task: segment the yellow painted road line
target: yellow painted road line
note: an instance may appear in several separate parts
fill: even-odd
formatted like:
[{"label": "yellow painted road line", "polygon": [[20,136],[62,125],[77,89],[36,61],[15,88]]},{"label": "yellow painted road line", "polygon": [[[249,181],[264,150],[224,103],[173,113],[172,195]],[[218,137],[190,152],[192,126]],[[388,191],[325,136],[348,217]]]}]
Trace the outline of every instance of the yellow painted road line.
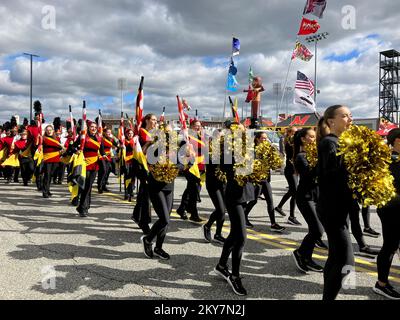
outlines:
[{"label": "yellow painted road line", "polygon": [[[288,251],[292,252],[298,247],[300,246],[300,243],[295,240],[285,238],[256,231],[251,229],[247,229],[247,238],[254,241]],[[360,266],[356,266],[356,271],[366,273],[377,278],[377,271],[376,273],[377,266],[375,262],[368,261],[361,258],[355,257],[355,263],[357,264],[374,268],[374,270],[368,269]],[[327,261],[327,255],[328,251],[320,248],[314,248],[313,258],[323,261]],[[123,203],[134,204],[137,202],[129,202],[116,195],[109,193],[104,193],[104,195],[113,197]],[[222,230],[226,233],[230,233],[230,224],[225,223]],[[177,214],[174,208],[171,213],[171,216],[175,218],[179,221],[181,217]],[[392,267],[390,271],[391,273],[400,274],[400,270]],[[400,278],[396,277],[390,277],[391,280],[395,282],[400,283]],[[196,223],[196,224],[201,225],[205,223]],[[195,222],[190,221],[191,223],[195,223]],[[212,229],[215,229],[214,225]]]}]

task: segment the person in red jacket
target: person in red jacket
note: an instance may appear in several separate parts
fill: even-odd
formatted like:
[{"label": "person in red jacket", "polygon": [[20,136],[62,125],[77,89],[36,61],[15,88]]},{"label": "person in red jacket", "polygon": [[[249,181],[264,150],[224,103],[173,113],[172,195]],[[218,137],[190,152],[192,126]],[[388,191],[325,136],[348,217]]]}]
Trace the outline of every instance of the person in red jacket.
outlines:
[{"label": "person in red jacket", "polygon": [[[87,217],[90,206],[91,200],[91,193],[93,184],[96,178],[97,172],[99,169],[99,160],[105,156],[104,147],[102,140],[102,138],[98,133],[97,128],[97,124],[88,120],[87,123],[89,128],[88,133],[85,138],[84,143],[83,152],[86,163],[86,173],[85,186],[83,190],[81,191],[79,204],[76,210],[78,211],[80,217]],[[76,141],[79,142],[79,139]]]},{"label": "person in red jacket", "polygon": [[[190,219],[195,222],[200,222],[203,220],[199,217],[197,206],[197,202],[200,202],[201,180],[197,177],[196,177],[187,169],[184,173],[187,180],[187,186],[182,196],[181,204],[177,210],[177,212],[181,217],[182,219],[186,220],[187,218],[185,211],[189,212],[191,214]],[[191,146],[194,151],[199,170],[201,174],[205,173],[205,162],[204,157],[206,149],[206,141],[205,137],[203,133],[202,126],[200,121],[196,119],[191,121],[190,126],[189,142]]]},{"label": "person in red jacket", "polygon": [[25,127],[21,127],[19,131],[20,138],[21,139],[15,142],[15,147],[19,153],[19,159],[21,172],[21,176],[23,181],[24,186],[27,186],[32,177],[34,170],[34,163],[32,158],[31,149],[32,142],[29,142],[28,137],[28,132]]},{"label": "person in red jacket", "polygon": [[107,188],[108,179],[111,171],[112,163],[113,159],[112,154],[112,149],[118,147],[118,144],[114,137],[113,137],[111,128],[105,128],[103,138],[104,151],[106,156],[100,167],[99,172],[97,183],[98,187],[98,191],[100,194],[104,192],[102,191],[109,192]]},{"label": "person in red jacket", "polygon": [[60,162],[60,156],[64,149],[60,142],[59,137],[56,137],[54,129],[52,125],[47,125],[45,129],[45,133],[43,137],[43,159],[44,163],[43,170],[43,183],[42,192],[44,198],[48,198],[52,196],[50,189],[51,181],[52,177]]},{"label": "person in red jacket", "polygon": [[[14,151],[17,132],[17,124],[15,118],[16,117],[12,117],[11,122],[7,122],[5,125],[6,136],[2,139],[4,149],[5,148],[7,148],[7,158],[9,158],[12,154],[16,153]],[[13,177],[14,172],[14,168],[11,166],[6,165],[5,167],[4,165],[4,178],[6,179],[6,183],[10,183]]]}]

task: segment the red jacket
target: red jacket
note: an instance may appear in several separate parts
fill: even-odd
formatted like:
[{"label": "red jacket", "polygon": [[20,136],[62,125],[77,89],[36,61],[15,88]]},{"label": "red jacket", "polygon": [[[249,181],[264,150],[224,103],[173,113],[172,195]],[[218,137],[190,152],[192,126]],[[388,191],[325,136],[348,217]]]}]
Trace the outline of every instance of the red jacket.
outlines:
[{"label": "red jacket", "polygon": [[99,169],[99,155],[103,156],[104,154],[104,147],[101,136],[98,135],[94,136],[86,135],[85,140],[84,147],[83,151],[86,162],[86,170],[89,171],[98,171]]},{"label": "red jacket", "polygon": [[204,135],[199,136],[197,135],[195,136],[189,136],[189,141],[193,148],[196,153],[198,164],[199,170],[201,171],[205,171],[205,161],[204,157],[206,145],[206,143]]},{"label": "red jacket", "polygon": [[133,162],[133,157],[134,145],[134,141],[133,139],[129,140],[127,139],[125,140],[126,154],[125,163],[128,164],[134,163]]},{"label": "red jacket", "polygon": [[55,163],[60,162],[60,155],[62,148],[60,141],[60,139],[56,137],[56,138],[53,137],[43,136],[43,150],[44,162],[47,163]]}]

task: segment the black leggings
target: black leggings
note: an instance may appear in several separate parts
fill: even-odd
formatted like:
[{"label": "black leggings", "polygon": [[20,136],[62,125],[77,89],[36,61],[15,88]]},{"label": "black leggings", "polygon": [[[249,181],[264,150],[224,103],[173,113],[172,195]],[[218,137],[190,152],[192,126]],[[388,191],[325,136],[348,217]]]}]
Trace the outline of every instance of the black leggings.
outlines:
[{"label": "black leggings", "polygon": [[50,193],[51,180],[53,175],[57,168],[59,164],[58,162],[54,163],[44,163],[43,170],[44,173],[43,178],[43,184],[42,189],[43,195],[49,195]]},{"label": "black leggings", "polygon": [[96,178],[97,172],[98,171],[87,171],[86,173],[85,186],[81,193],[80,194],[80,202],[78,207],[82,212],[87,213],[90,208],[91,200],[91,196],[92,186]]},{"label": "black leggings", "polygon": [[111,169],[111,162],[107,161],[108,160],[104,160],[100,162],[100,166],[98,174],[97,183],[98,190],[104,190],[104,189],[106,186],[107,182]]},{"label": "black leggings", "polygon": [[296,200],[297,206],[300,212],[304,218],[308,226],[308,234],[304,238],[299,249],[299,253],[306,258],[311,259],[315,246],[315,242],[321,238],[324,232],[323,227],[317,215],[316,210],[316,204],[314,201],[303,199],[297,196]]},{"label": "black leggings", "polygon": [[290,216],[292,217],[296,216],[294,215],[296,202],[295,196],[296,198],[296,193],[298,182],[298,176],[294,174],[292,169],[288,168],[288,164],[285,168],[284,174],[289,186],[289,190],[287,192],[283,197],[278,205],[279,208],[282,208],[285,203],[290,199]]},{"label": "black leggings", "polygon": [[210,217],[206,225],[210,229],[214,222],[216,222],[216,235],[221,235],[222,230],[225,219],[225,206],[223,193],[224,193],[223,189],[217,189],[213,190],[207,190],[215,208],[215,209],[210,216]]},{"label": "black leggings", "polygon": [[132,217],[138,222],[138,226],[141,228],[144,233],[148,233],[150,229],[149,224],[151,221],[150,197],[149,192],[149,187],[145,179],[140,179],[140,184],[135,207],[134,208]]},{"label": "black leggings", "polygon": [[226,266],[230,255],[232,252],[232,275],[239,278],[240,272],[240,266],[242,255],[243,250],[246,240],[247,235],[246,230],[246,224],[244,210],[245,203],[239,204],[234,204],[228,203],[231,201],[226,201],[228,216],[229,214],[230,223],[231,227],[230,232],[224,244],[221,256],[219,262],[222,267]]},{"label": "black leggings", "polygon": [[[320,210],[318,210],[318,216],[324,227],[327,234],[329,247],[328,258],[324,268],[324,281],[323,300],[334,300],[342,287],[342,282],[344,278],[349,272],[350,270],[354,270],[354,257],[352,244],[350,235],[348,225],[334,222],[327,223],[324,216],[321,216]],[[323,215],[336,216],[334,215],[340,216],[339,212],[329,213],[324,212]]]},{"label": "black leggings", "polygon": [[357,203],[354,202],[349,214],[351,226],[351,231],[360,249],[366,246],[366,242],[365,241],[360,223],[360,218],[359,220],[360,213],[360,209]]},{"label": "black leggings", "polygon": [[191,173],[185,172],[185,176],[187,180],[187,184],[186,188],[183,193],[181,203],[177,211],[186,211],[191,214],[192,217],[197,216],[198,216],[198,214],[197,203],[199,199],[199,195],[201,190],[201,186],[198,178],[194,177]]},{"label": "black leggings", "polygon": [[384,283],[388,283],[388,279],[392,262],[395,252],[399,249],[400,241],[400,206],[398,205],[396,206],[388,207],[377,210],[377,211],[382,223],[383,239],[383,245],[381,250],[377,258],[378,280]]},{"label": "black leggings", "polygon": [[362,216],[364,224],[364,228],[371,228],[370,223],[370,207],[368,206],[369,207],[362,208]]},{"label": "black leggings", "polygon": [[21,176],[23,180],[23,183],[26,184],[31,180],[34,170],[34,163],[32,159],[30,158],[21,158],[20,160],[21,172]]},{"label": "black leggings", "polygon": [[267,205],[267,211],[272,225],[276,224],[275,216],[271,185],[268,181],[264,181],[259,185],[255,186],[255,200],[248,202],[245,208],[245,215],[247,220],[249,214],[254,206],[257,204],[258,198],[261,194],[263,194],[265,198]]},{"label": "black leggings", "polygon": [[155,248],[161,249],[164,242],[167,231],[170,218],[170,214],[172,209],[173,203],[173,191],[165,191],[161,190],[156,192],[150,192],[150,198],[154,209],[159,219],[155,222],[151,228],[149,233],[146,238],[149,242],[153,241],[156,236],[157,238]]}]

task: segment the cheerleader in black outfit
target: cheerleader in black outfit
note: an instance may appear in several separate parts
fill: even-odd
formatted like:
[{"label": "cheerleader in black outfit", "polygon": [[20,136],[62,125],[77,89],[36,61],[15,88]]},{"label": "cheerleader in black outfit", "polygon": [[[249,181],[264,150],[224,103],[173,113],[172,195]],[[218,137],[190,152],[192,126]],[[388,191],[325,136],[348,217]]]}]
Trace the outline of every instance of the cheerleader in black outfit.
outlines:
[{"label": "cheerleader in black outfit", "polygon": [[[230,221],[230,232],[225,242],[219,262],[214,269],[215,273],[223,277],[230,285],[235,293],[242,296],[247,294],[247,290],[243,287],[240,276],[240,266],[243,250],[247,236],[246,229],[246,222],[244,209],[247,202],[254,200],[254,188],[252,188],[250,183],[240,186],[235,179],[235,174],[233,165],[225,164],[221,166],[226,173],[227,181],[225,196],[225,202]],[[232,253],[232,274],[229,270],[227,264],[229,257]],[[245,131],[243,126],[239,124],[239,130],[242,130],[244,135]]]},{"label": "cheerleader in black outfit", "polygon": [[348,223],[349,213],[352,209],[353,203],[352,192],[348,186],[348,173],[343,163],[341,156],[337,156],[338,144],[338,140],[341,134],[349,128],[352,123],[352,115],[347,107],[340,105],[336,105],[328,108],[325,112],[323,117],[319,120],[317,137],[318,149],[318,165],[317,169],[319,188],[319,196],[317,204],[317,213],[323,225],[328,237],[329,249],[328,258],[324,268],[324,281],[323,300],[334,300],[342,287],[342,282],[345,276],[349,274],[349,271],[354,269],[354,257],[352,244],[350,236]]},{"label": "cheerleader in black outfit", "polygon": [[[166,183],[168,182],[157,181],[151,173],[148,175],[148,190],[150,199],[154,209],[159,219],[154,223],[147,235],[141,236],[141,241],[144,247],[144,252],[147,257],[152,258],[154,254],[163,260],[170,260],[170,255],[162,248],[166,236],[173,204],[173,200],[174,182]],[[153,251],[152,243],[155,238],[157,240]],[[167,154],[169,153],[168,146],[167,148]],[[172,160],[175,157],[171,156]],[[167,140],[168,142],[168,135]]]},{"label": "cheerleader in black outfit", "polygon": [[[203,229],[204,237],[208,242],[212,242],[211,233],[211,227],[215,221],[216,223],[216,231],[214,237],[214,241],[223,245],[226,239],[222,235],[222,230],[225,219],[225,211],[224,196],[225,192],[226,184],[220,180],[216,176],[216,171],[220,164],[213,164],[211,156],[206,166],[206,188],[211,199],[213,203],[215,209],[210,216],[209,220],[203,225]],[[215,135],[213,136],[212,143],[214,147],[217,147],[216,142],[219,141],[220,135],[219,131],[215,131]]]},{"label": "cheerleader in black outfit", "polygon": [[[255,192],[255,200],[251,201],[247,204],[245,209],[246,223],[248,227],[252,228],[253,226],[249,220],[248,216],[253,207],[257,204],[257,200],[260,195],[263,194],[265,198],[267,205],[267,211],[270,219],[271,225],[271,230],[275,232],[281,232],[285,230],[285,228],[276,223],[275,217],[274,206],[273,202],[272,189],[270,184],[270,180],[271,176],[270,176],[260,184],[255,186],[254,190]],[[255,144],[256,146],[263,142],[268,141],[268,135],[264,132],[258,132],[255,137]]]},{"label": "cheerleader in black outfit", "polygon": [[301,225],[301,223],[296,219],[295,214],[295,210],[296,202],[295,198],[298,181],[298,177],[295,172],[293,161],[293,137],[298,128],[291,127],[287,129],[287,133],[284,144],[285,148],[286,158],[286,165],[284,170],[284,174],[289,186],[289,190],[287,192],[282,198],[275,210],[283,216],[287,216],[282,209],[284,204],[290,199],[290,215],[288,219],[288,223],[294,225]]},{"label": "cheerleader in black outfit", "polygon": [[392,152],[392,162],[390,165],[390,169],[391,173],[394,178],[394,185],[396,189],[396,197],[391,200],[386,206],[377,210],[377,211],[382,223],[383,239],[383,245],[377,259],[378,276],[378,280],[373,289],[375,292],[388,298],[394,300],[400,300],[400,293],[391,286],[388,279],[393,258],[400,245],[400,157],[400,129],[394,129],[389,132],[387,139],[388,143],[393,147]]},{"label": "cheerleader in black outfit", "polygon": [[294,142],[294,149],[295,169],[299,176],[300,177],[296,195],[296,203],[307,224],[309,229],[308,233],[303,240],[300,247],[293,252],[293,256],[297,267],[304,272],[310,271],[322,272],[324,268],[313,261],[312,256],[316,243],[322,236],[324,231],[321,223],[318,218],[316,211],[316,202],[318,198],[318,187],[316,181],[316,169],[310,167],[304,148],[306,144],[314,143],[316,138],[315,131],[310,128],[304,128],[295,133]]}]

